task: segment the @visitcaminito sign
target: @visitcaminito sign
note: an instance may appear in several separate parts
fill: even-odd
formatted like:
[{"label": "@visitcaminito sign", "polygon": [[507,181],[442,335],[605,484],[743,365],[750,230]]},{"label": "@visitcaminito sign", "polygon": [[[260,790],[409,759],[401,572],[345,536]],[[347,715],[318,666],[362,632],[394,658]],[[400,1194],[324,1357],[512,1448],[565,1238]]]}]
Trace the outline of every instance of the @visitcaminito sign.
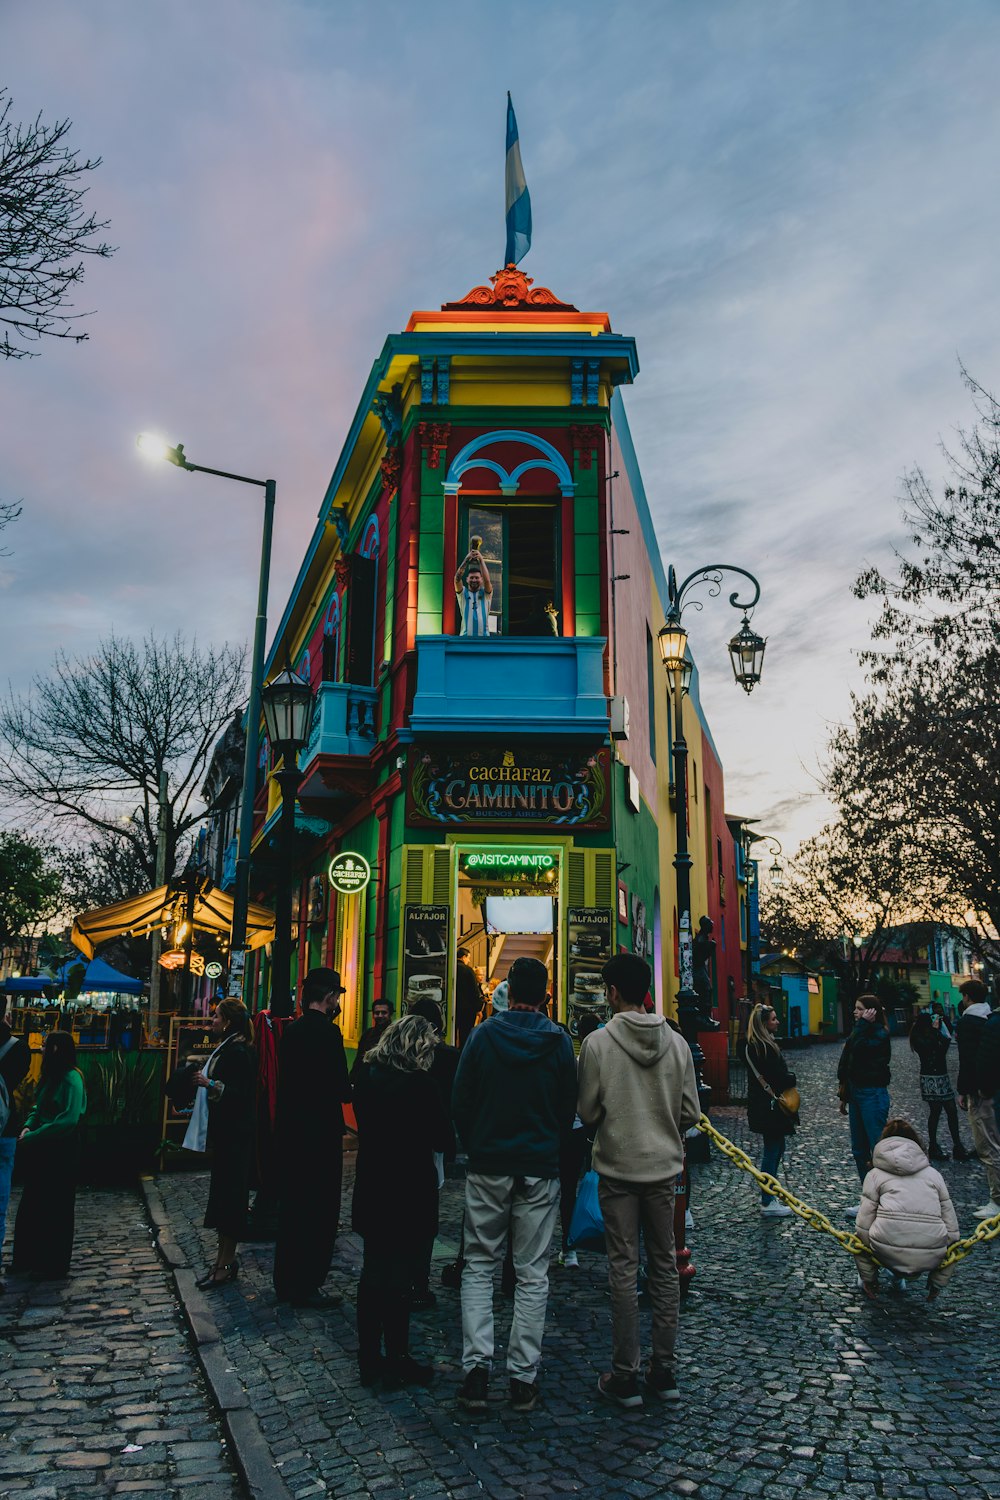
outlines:
[{"label": "@visitcaminito sign", "polygon": [[217,961],[211,961],[205,967],[205,974],[207,978],[214,979],[219,978],[223,972],[223,965]]},{"label": "@visitcaminito sign", "polygon": [[556,856],[550,852],[515,850],[485,850],[468,852],[462,855],[462,867],[469,872],[535,872],[544,873],[555,868]]},{"label": "@visitcaminito sign", "polygon": [[328,869],[328,876],[331,887],[340,894],[351,895],[361,892],[368,886],[371,878],[371,867],[367,860],[358,853],[344,851],[332,857]]}]

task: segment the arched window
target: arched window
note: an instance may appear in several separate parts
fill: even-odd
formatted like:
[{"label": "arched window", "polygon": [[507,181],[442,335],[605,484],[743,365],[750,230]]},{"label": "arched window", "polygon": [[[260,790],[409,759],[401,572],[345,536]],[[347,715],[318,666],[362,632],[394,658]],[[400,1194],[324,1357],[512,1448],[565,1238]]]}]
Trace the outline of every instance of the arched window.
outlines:
[{"label": "arched window", "polygon": [[348,589],[348,627],[346,677],[351,684],[370,686],[374,683],[378,555],[380,541],[378,519],[373,513],[366,525],[359,548],[351,560],[351,571]]},{"label": "arched window", "polygon": [[341,610],[339,593],[334,592],[324,618],[322,645],[322,682],[335,682],[338,678],[340,654]]},{"label": "arched window", "polygon": [[311,681],[311,663],[309,650],[305,648],[300,658],[297,672],[300,677],[308,683]]}]

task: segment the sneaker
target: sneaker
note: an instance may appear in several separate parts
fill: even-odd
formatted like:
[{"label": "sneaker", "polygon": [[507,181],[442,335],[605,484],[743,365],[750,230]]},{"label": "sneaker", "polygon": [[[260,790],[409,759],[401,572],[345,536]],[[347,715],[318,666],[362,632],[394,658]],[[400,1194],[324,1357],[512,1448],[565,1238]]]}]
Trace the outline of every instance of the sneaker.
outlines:
[{"label": "sneaker", "polygon": [[777,1199],[773,1199],[770,1203],[761,1206],[760,1212],[762,1216],[770,1218],[785,1217],[792,1215],[792,1210],[787,1206],[781,1203]]},{"label": "sneaker", "polygon": [[939,1296],[942,1288],[935,1286],[929,1286],[927,1293],[927,1302],[934,1302]]},{"label": "sneaker", "polygon": [[845,1219],[855,1221],[860,1210],[860,1202],[850,1207],[843,1209],[843,1215]]},{"label": "sneaker", "polygon": [[685,1209],[685,1231],[690,1232],[694,1230],[695,1226],[694,1218],[690,1209]]},{"label": "sneaker", "polygon": [[382,1374],[383,1383],[386,1390],[392,1391],[408,1386],[431,1386],[435,1377],[434,1368],[430,1365],[423,1365],[408,1354],[393,1359],[385,1358]]},{"label": "sneaker", "polygon": [[651,1366],[646,1373],[643,1382],[643,1388],[646,1394],[659,1400],[666,1401],[676,1401],[680,1399],[680,1394],[675,1376],[670,1371],[657,1371]]},{"label": "sneaker", "polygon": [[512,1377],[509,1382],[510,1402],[513,1410],[517,1412],[529,1412],[535,1408],[538,1400],[538,1394],[537,1383],[522,1381]]},{"label": "sneaker", "polygon": [[945,1161],[949,1160],[949,1153],[941,1148],[934,1142],[930,1147],[928,1153],[929,1160],[934,1161]]},{"label": "sneaker", "polygon": [[579,1268],[578,1253],[574,1250],[567,1250],[560,1258],[560,1264],[565,1268]]},{"label": "sneaker", "polygon": [[643,1397],[639,1389],[638,1378],[634,1376],[627,1378],[617,1376],[609,1371],[598,1378],[598,1392],[607,1400],[623,1408],[641,1408],[643,1404]]},{"label": "sneaker", "polygon": [[979,1222],[983,1220],[992,1218],[1000,1215],[1000,1206],[993,1199],[973,1210]]},{"label": "sneaker", "polygon": [[894,1293],[902,1295],[906,1293],[908,1289],[908,1283],[905,1277],[894,1272],[889,1271],[889,1289]]},{"label": "sneaker", "polygon": [[468,1411],[486,1411],[488,1403],[488,1386],[489,1372],[485,1366],[477,1366],[467,1373],[457,1395],[457,1403]]},{"label": "sneaker", "polygon": [[956,1146],[953,1151],[952,1160],[957,1163],[967,1163],[979,1160],[976,1152],[967,1150],[964,1146]]},{"label": "sneaker", "polygon": [[879,1293],[877,1282],[869,1282],[863,1281],[859,1276],[859,1285],[862,1292],[868,1300],[874,1301],[878,1300]]}]

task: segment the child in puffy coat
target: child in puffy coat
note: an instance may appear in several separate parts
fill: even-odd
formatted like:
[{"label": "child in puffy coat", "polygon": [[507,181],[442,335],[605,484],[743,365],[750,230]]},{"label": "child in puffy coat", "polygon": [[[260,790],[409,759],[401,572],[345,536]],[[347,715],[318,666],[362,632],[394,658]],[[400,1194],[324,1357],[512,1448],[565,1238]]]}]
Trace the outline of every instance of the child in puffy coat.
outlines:
[{"label": "child in puffy coat", "polygon": [[[959,1227],[952,1201],[941,1174],[930,1164],[917,1132],[906,1120],[889,1119],[873,1152],[873,1166],[864,1179],[861,1202],[857,1218],[857,1234],[892,1275],[897,1289],[905,1290],[905,1277],[928,1272],[928,1300],[934,1300],[951,1275],[954,1268],[940,1269],[940,1263],[950,1245],[959,1239]],[[856,1258],[862,1289],[869,1298],[877,1297],[879,1264],[870,1256],[860,1253]]]}]

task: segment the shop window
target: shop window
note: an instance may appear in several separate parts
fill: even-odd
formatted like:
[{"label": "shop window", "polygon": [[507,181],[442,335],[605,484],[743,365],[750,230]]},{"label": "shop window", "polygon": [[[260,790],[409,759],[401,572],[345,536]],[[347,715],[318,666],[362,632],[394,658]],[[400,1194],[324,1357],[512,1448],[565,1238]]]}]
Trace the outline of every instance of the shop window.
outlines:
[{"label": "shop window", "polygon": [[469,502],[463,510],[460,543],[462,559],[471,548],[473,538],[480,539],[480,548],[491,580],[490,632],[507,636],[548,636],[562,633],[561,606],[562,600],[557,507],[550,503],[497,506]]}]

